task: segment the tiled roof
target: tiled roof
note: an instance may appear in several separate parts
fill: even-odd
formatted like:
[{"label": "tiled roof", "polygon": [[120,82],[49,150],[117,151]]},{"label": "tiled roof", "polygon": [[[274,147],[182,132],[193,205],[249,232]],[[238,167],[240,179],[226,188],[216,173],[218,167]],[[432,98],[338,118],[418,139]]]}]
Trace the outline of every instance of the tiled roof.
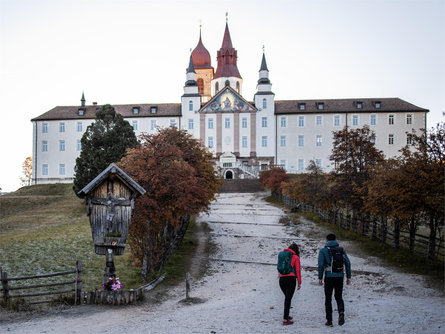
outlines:
[{"label": "tiled roof", "polygon": [[[118,113],[125,117],[177,117],[181,116],[181,103],[162,103],[160,104],[139,104],[117,105],[112,105]],[[39,116],[30,120],[33,121],[41,120],[84,119],[94,119],[96,111],[100,109],[100,105],[89,105],[84,108],[77,106],[58,106]],[[139,114],[133,114],[133,107],[139,107]],[[151,107],[157,107],[156,113],[151,113]],[[79,109],[85,109],[84,115],[79,115]]]},{"label": "tiled roof", "polygon": [[[376,113],[381,112],[395,112],[399,111],[428,112],[428,109],[421,108],[398,98],[356,98],[352,99],[328,99],[306,100],[289,100],[275,101],[275,114],[311,113],[341,113],[348,112],[353,113],[368,112],[372,112]],[[305,109],[301,111],[300,106],[301,104],[305,104]],[[319,109],[318,106],[321,102],[323,105],[323,109]],[[376,108],[376,103],[380,103],[380,108]],[[358,103],[361,103],[361,108],[358,108]]]}]

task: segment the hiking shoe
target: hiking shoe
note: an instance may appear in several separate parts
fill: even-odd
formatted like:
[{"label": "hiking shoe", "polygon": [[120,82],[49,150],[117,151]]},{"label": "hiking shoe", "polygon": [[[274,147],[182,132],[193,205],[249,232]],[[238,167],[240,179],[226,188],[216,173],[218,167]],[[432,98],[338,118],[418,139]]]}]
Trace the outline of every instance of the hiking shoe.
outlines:
[{"label": "hiking shoe", "polygon": [[294,323],[295,322],[289,319],[287,320],[283,320],[283,325],[290,325]]},{"label": "hiking shoe", "polygon": [[324,324],[329,327],[333,327],[333,325],[332,321],[328,321]]},{"label": "hiking shoe", "polygon": [[293,320],[293,317],[292,316],[288,316],[288,320]]},{"label": "hiking shoe", "polygon": [[339,316],[338,324],[341,326],[345,323],[344,314],[345,313],[340,313]]}]

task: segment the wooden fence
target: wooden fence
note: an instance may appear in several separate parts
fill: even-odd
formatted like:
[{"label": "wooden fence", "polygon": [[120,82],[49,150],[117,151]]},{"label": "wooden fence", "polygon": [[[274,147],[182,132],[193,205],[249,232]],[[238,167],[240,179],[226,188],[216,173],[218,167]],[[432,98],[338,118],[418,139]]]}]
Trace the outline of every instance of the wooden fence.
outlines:
[{"label": "wooden fence", "polygon": [[[320,216],[323,220],[336,225],[343,229],[354,232],[363,236],[378,240],[393,247],[409,248],[409,232],[401,230],[399,235],[398,246],[396,241],[395,234],[397,233],[391,224],[384,224],[375,219],[367,220],[352,219],[352,216],[341,210],[334,213],[319,209],[315,206],[298,202],[287,195],[281,195],[273,193],[273,197],[291,208],[295,208],[303,212],[311,212]],[[429,237],[416,233],[414,243],[414,253],[423,256],[427,256],[430,245]],[[444,262],[445,258],[445,249],[443,236],[436,238],[435,248],[434,252],[437,260]]]},{"label": "wooden fence", "polygon": [[[12,277],[8,277],[7,272],[2,271],[2,268],[0,267],[1,286],[2,304],[9,305],[12,299],[17,299],[55,295],[74,294],[74,304],[81,303],[82,283],[82,266],[80,261],[76,261],[76,268],[68,271],[30,276]],[[14,282],[28,280],[38,280],[58,276],[68,276],[71,275],[76,277],[74,279],[51,283],[13,285],[10,283]],[[52,301],[51,299],[40,299],[28,301],[28,304],[33,304],[48,303]],[[62,290],[57,290],[51,289],[52,287],[69,286],[73,286]],[[32,291],[27,293],[15,293],[15,291],[19,291],[21,290]],[[45,289],[42,292],[41,288]]]}]

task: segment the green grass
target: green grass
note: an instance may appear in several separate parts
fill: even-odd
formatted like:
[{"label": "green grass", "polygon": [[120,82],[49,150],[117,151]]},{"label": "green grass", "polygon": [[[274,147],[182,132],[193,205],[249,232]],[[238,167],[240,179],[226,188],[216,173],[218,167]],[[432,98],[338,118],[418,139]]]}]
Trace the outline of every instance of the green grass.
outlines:
[{"label": "green grass", "polygon": [[[105,264],[105,256],[95,254],[88,217],[86,215],[84,200],[77,198],[72,189],[72,184],[53,184],[49,185],[36,185],[22,188],[11,194],[0,196],[0,267],[7,272],[9,277],[24,276],[63,271],[74,269],[77,257],[82,263],[83,271],[83,291],[101,289],[102,280]],[[168,274],[163,284],[175,284],[182,280],[189,269],[191,261],[191,257],[197,245],[197,240],[195,234],[196,224],[192,221],[181,245],[167,263],[164,269]],[[125,288],[136,288],[142,285],[139,267],[135,266],[131,258],[131,247],[127,244],[125,252],[122,256],[115,256],[116,273],[119,277]],[[60,277],[42,279],[38,282],[32,282],[20,281],[22,285],[29,284],[46,283],[60,281]],[[149,278],[153,278],[161,273],[156,273]]]}]

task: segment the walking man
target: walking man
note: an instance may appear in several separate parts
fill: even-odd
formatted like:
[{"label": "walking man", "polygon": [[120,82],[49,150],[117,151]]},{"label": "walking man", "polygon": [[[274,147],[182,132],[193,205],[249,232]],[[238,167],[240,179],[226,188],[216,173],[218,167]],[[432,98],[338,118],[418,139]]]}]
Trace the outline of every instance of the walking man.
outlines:
[{"label": "walking man", "polygon": [[337,305],[339,316],[338,323],[340,326],[344,324],[345,320],[344,313],[344,303],[342,295],[344,276],[344,267],[346,267],[346,284],[349,285],[351,277],[351,271],[350,262],[343,248],[339,247],[339,245],[334,234],[327,234],[325,247],[319,251],[318,264],[318,272],[319,284],[323,286],[323,275],[324,277],[325,306],[327,323],[325,325],[333,328],[332,315],[332,296],[333,290]]}]

